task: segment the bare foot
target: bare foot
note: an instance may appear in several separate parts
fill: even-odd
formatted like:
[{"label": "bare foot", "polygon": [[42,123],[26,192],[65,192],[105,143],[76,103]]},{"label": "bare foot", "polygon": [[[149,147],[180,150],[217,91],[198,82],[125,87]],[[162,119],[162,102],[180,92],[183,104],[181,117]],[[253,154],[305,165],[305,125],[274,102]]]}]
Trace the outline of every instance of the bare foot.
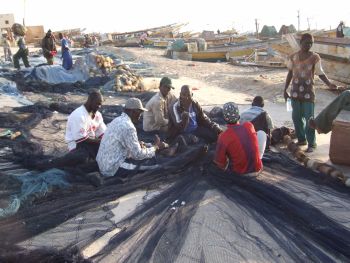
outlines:
[{"label": "bare foot", "polygon": [[170,148],[165,149],[160,152],[162,155],[170,157],[175,155],[178,149],[179,144],[177,142],[175,145],[168,147]]},{"label": "bare foot", "polygon": [[314,119],[312,118],[310,118],[308,122],[309,127],[316,130],[318,133],[319,134],[323,132],[318,128]]}]

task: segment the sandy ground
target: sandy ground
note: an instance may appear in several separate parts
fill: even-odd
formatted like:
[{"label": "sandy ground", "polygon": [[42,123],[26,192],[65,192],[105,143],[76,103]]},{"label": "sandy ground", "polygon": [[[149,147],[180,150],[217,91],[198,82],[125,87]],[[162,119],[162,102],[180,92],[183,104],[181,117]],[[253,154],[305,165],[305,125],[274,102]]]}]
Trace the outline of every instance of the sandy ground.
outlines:
[{"label": "sandy ground", "polygon": [[[192,87],[194,98],[200,102],[207,110],[215,106],[220,106],[226,102],[233,101],[239,105],[241,111],[249,107],[254,96],[259,95],[265,97],[265,107],[273,119],[274,125],[278,127],[285,126],[293,128],[293,124],[291,118],[291,112],[287,112],[282,93],[287,73],[287,69],[272,69],[252,67],[244,67],[234,66],[224,62],[213,63],[189,61],[175,60],[170,59],[163,56],[164,50],[148,48],[123,48],[103,47],[102,50],[112,52],[126,60],[148,65],[147,72],[143,71],[145,76],[144,81],[147,87],[151,89],[157,90],[160,78],[164,76],[172,77],[175,89],[173,94],[178,95],[182,85],[188,84]],[[328,91],[322,81],[316,78],[316,114],[322,110],[336,95]],[[325,135],[317,135],[317,139],[318,149],[313,153],[309,154],[310,157],[323,161],[329,162],[329,158],[328,153],[329,149],[330,133]],[[51,97],[61,97],[57,100],[79,101],[83,102],[85,98],[79,95],[65,94],[67,95],[55,95],[53,93]],[[49,99],[46,94],[40,95],[26,92],[24,95],[32,101],[45,100]],[[124,102],[119,98],[117,98],[113,96],[106,96],[105,104],[114,104]],[[0,107],[7,105],[11,105],[3,94],[0,98]],[[350,176],[350,167],[338,166],[348,175]]]}]

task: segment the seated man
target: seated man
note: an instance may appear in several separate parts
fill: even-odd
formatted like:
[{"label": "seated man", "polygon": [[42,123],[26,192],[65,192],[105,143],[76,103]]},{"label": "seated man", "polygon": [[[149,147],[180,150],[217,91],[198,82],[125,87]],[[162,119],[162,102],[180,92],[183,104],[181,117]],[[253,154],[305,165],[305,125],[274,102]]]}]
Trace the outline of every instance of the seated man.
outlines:
[{"label": "seated man", "polygon": [[[175,139],[179,134],[188,135],[193,135],[188,137],[194,138],[199,137],[203,139],[208,142],[215,142],[222,131],[220,127],[215,123],[210,120],[205,114],[203,110],[197,101],[193,100],[192,94],[188,85],[184,85],[181,89],[179,100],[175,101],[169,108],[169,127],[168,131],[170,140]],[[199,139],[190,139],[194,142]]]},{"label": "seated man", "polygon": [[[226,170],[230,164],[231,165],[230,170],[237,174],[246,174],[259,172],[263,167],[261,159],[263,155],[265,147],[264,144],[264,139],[266,143],[266,133],[264,138],[264,131],[259,131],[263,136],[258,136],[251,122],[245,122],[243,125],[239,124],[240,115],[239,114],[239,110],[236,104],[232,102],[229,102],[223,105],[223,114],[224,118],[227,123],[227,129],[219,135],[216,151],[214,159],[214,163],[220,168]],[[260,143],[263,147],[259,148]],[[260,138],[261,143],[258,142]]]},{"label": "seated man", "polygon": [[350,90],[345,90],[347,91],[344,91],[337,97],[325,108],[321,111],[315,119],[310,119],[309,122],[309,126],[314,129],[319,133],[327,133],[331,131],[332,129],[332,124],[335,119],[340,112],[340,111],[345,110],[349,110],[350,112]]},{"label": "seated man", "polygon": [[167,77],[163,77],[160,82],[159,92],[150,99],[147,103],[145,108],[149,111],[144,112],[143,117],[143,130],[147,132],[168,132],[168,105],[171,105],[176,99],[174,95],[169,90],[173,89],[171,79]]},{"label": "seated man", "polygon": [[103,99],[101,93],[97,90],[92,90],[89,94],[88,98],[85,104],[74,110],[68,117],[65,139],[68,145],[69,153],[62,157],[54,159],[44,164],[42,168],[49,168],[54,167],[58,168],[71,166],[82,165],[91,160],[95,160],[101,139],[106,129],[106,127],[101,114],[98,110],[101,106]]},{"label": "seated man", "polygon": [[263,109],[264,105],[264,100],[261,96],[257,96],[253,99],[252,103],[252,107],[248,109],[241,113],[240,118],[240,124],[243,124],[248,121],[252,123],[253,124],[256,131],[257,131],[261,130],[265,132],[267,136],[267,140],[269,140],[270,136],[270,132],[272,131],[273,127],[272,119],[271,118],[267,112]]},{"label": "seated man", "polygon": [[101,174],[107,177],[114,176],[126,177],[125,176],[136,174],[139,171],[154,168],[154,166],[140,166],[132,163],[133,160],[140,160],[149,159],[155,156],[156,151],[164,148],[165,144],[161,142],[157,135],[153,146],[139,142],[136,129],[134,123],[138,122],[142,113],[148,109],[143,108],[141,101],[136,98],[129,98],[126,103],[124,112],[118,117],[113,120],[108,126],[108,128],[102,139],[100,147],[96,158]]}]

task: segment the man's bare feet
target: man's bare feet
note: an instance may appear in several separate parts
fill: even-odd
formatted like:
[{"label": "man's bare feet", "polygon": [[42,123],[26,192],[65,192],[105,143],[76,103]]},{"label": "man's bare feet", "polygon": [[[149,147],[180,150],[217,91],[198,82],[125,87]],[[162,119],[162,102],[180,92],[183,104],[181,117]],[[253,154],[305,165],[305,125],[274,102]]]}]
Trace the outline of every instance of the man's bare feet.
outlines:
[{"label": "man's bare feet", "polygon": [[164,156],[170,157],[175,155],[178,149],[179,144],[177,142],[175,145],[171,146],[166,149],[163,150],[159,153],[162,154]]},{"label": "man's bare feet", "polygon": [[318,133],[319,134],[323,132],[318,128],[314,119],[312,118],[310,118],[308,122],[309,127],[316,130]]}]

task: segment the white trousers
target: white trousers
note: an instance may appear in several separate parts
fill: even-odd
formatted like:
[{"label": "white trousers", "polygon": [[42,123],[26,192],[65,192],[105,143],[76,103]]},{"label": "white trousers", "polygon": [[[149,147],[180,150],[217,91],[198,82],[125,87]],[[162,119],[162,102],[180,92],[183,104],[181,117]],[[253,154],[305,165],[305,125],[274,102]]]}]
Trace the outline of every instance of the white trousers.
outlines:
[{"label": "white trousers", "polygon": [[257,136],[259,149],[259,153],[260,159],[262,159],[265,149],[266,146],[267,136],[265,132],[261,130],[257,131]]}]

